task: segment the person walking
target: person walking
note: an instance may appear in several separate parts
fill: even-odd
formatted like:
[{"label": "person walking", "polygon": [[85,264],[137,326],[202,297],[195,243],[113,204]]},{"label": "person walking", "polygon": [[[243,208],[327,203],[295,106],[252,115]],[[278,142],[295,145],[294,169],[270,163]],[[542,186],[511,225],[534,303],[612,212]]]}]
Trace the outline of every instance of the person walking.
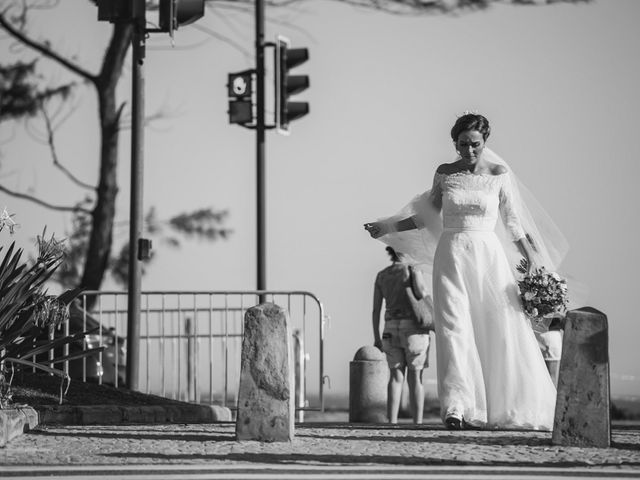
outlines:
[{"label": "person walking", "polygon": [[[385,353],[390,371],[387,393],[387,411],[389,423],[397,424],[405,375],[408,383],[411,414],[415,424],[421,424],[423,420],[424,396],[424,388],[422,382],[423,369],[428,365],[428,353],[430,344],[429,327],[418,322],[431,319],[430,305],[426,287],[420,274],[405,260],[405,256],[391,247],[385,247],[393,263],[377,274],[374,287],[372,320],[375,346]],[[381,313],[383,301],[385,306],[383,331],[380,335]]]}]

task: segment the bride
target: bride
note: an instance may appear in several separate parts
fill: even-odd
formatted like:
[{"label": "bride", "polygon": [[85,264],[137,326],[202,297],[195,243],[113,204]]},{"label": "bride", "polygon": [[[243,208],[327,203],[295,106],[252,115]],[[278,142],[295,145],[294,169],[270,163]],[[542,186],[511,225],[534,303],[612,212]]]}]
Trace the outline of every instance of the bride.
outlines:
[{"label": "bride", "polygon": [[552,430],[555,410],[556,390],[546,367],[530,322],[523,312],[514,275],[515,267],[522,255],[532,269],[537,263],[554,270],[567,249],[561,236],[550,220],[530,211],[531,201],[523,202],[521,195],[525,193],[504,161],[484,145],[491,131],[485,116],[469,113],[458,118],[450,133],[459,156],[453,163],[443,164],[437,168],[431,190],[417,197],[397,215],[364,225],[370,235],[409,255],[432,279],[432,285],[437,356],[438,396],[440,400],[442,418],[447,428],[525,429]]}]

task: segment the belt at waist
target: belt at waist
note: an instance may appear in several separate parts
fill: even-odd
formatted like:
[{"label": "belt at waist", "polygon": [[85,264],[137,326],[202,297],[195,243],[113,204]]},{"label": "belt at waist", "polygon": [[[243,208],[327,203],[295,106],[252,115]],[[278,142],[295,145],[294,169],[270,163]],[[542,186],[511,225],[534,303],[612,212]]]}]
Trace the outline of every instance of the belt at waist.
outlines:
[{"label": "belt at waist", "polygon": [[494,232],[494,226],[489,227],[483,226],[465,226],[463,227],[444,227],[443,230],[445,232]]},{"label": "belt at waist", "polygon": [[406,309],[389,309],[385,311],[385,321],[391,321],[415,318],[415,315],[410,308]]}]

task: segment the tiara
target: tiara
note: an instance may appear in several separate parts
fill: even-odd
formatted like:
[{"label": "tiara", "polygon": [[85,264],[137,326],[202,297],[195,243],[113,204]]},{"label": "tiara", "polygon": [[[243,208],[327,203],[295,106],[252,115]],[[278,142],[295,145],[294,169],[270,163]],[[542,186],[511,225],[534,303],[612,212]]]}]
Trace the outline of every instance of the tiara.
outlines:
[{"label": "tiara", "polygon": [[458,115],[457,114],[457,118],[460,118],[466,115],[473,114],[473,115],[477,115],[479,114],[477,110],[465,110],[465,111]]}]

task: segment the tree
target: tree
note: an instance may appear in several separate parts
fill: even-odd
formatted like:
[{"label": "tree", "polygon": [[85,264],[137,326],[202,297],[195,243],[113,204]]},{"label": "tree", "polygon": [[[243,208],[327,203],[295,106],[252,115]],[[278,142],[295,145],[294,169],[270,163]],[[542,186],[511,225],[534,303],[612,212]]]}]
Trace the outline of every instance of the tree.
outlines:
[{"label": "tree", "polygon": [[[0,12],[0,27],[16,41],[37,53],[44,59],[57,63],[94,89],[97,94],[100,137],[99,170],[98,184],[94,186],[83,183],[64,167],[56,155],[53,126],[48,111],[49,103],[56,99],[64,100],[71,90],[78,86],[78,82],[65,83],[54,88],[39,88],[36,67],[39,60],[0,65],[0,122],[42,115],[48,132],[48,141],[54,164],[63,171],[74,184],[88,193],[85,199],[71,206],[55,205],[28,194],[13,191],[0,183],[0,191],[38,204],[45,208],[72,213],[74,227],[70,235],[70,250],[68,259],[58,276],[65,286],[77,285],[90,290],[99,289],[111,264],[116,266],[116,279],[122,280],[122,272],[117,272],[128,252],[127,246],[112,260],[114,222],[116,213],[118,146],[125,105],[116,99],[116,88],[121,77],[126,56],[131,44],[132,26],[124,23],[114,24],[98,73],[92,73],[54,49],[49,42],[34,39],[28,32],[27,21],[30,8],[46,5],[51,2],[37,2],[28,4],[7,1]],[[209,238],[226,238],[231,230],[210,223],[222,223],[227,213],[204,209],[172,219],[167,223],[176,230],[181,230],[186,218],[197,219],[203,224],[208,222],[208,228],[201,224],[200,231]],[[156,218],[150,228],[158,233],[161,225]]]},{"label": "tree", "polygon": [[[45,208],[70,212],[74,215],[74,228],[70,235],[70,261],[61,271],[61,281],[67,285],[75,284],[87,289],[98,290],[110,265],[122,266],[128,254],[127,246],[117,255],[118,261],[113,262],[113,241],[116,210],[118,153],[119,134],[122,128],[125,104],[118,101],[116,93],[132,38],[132,25],[128,23],[116,23],[112,25],[111,36],[105,48],[99,72],[93,73],[59,51],[48,41],[35,38],[28,28],[28,17],[31,9],[56,6],[55,0],[8,0],[0,3],[0,27],[11,39],[39,56],[37,60],[0,64],[0,123],[13,121],[38,115],[42,117],[47,129],[49,146],[54,163],[77,187],[87,192],[87,197],[74,205],[66,206],[52,204],[27,193],[13,191],[0,182],[0,191],[38,204]],[[87,185],[74,176],[57,157],[54,139],[54,131],[49,112],[51,102],[64,101],[70,92],[83,84],[89,85],[97,94],[100,138],[98,166],[99,172],[97,185]],[[379,10],[395,14],[448,13],[487,8],[497,0],[335,0],[358,7]],[[227,213],[204,209],[174,218],[168,224],[175,230],[205,235],[209,238],[226,238],[230,231],[220,226]],[[55,63],[76,77],[77,81],[62,83],[52,88],[43,88],[38,81],[37,64],[42,60]],[[254,0],[208,0],[211,7],[239,9],[251,14],[253,10]],[[516,5],[588,1],[584,0],[511,0]],[[267,0],[267,6],[283,8],[305,0]],[[225,37],[218,37],[225,42],[234,43]],[[161,224],[156,221],[155,228],[159,228]]]}]

